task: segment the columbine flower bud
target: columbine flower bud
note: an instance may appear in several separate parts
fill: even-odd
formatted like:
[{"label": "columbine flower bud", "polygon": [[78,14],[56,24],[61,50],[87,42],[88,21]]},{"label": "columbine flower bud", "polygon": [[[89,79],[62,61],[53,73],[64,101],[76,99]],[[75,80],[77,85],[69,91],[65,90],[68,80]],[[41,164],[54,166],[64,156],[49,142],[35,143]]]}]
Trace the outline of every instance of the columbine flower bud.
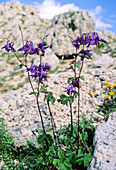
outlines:
[{"label": "columbine flower bud", "polygon": [[4,45],[1,49],[5,48],[5,49],[8,53],[9,51],[16,52],[16,50],[12,47],[14,46],[14,42],[9,42],[9,40],[8,40],[5,46]]}]

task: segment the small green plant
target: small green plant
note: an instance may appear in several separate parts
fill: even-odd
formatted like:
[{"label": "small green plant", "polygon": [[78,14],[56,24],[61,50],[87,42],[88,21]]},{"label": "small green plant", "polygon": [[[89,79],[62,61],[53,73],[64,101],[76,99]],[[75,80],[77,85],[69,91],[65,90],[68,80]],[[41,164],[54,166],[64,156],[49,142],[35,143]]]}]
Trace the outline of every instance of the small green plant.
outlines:
[{"label": "small green plant", "polygon": [[4,89],[0,92],[3,94],[7,92],[7,89]]},{"label": "small green plant", "polygon": [[[2,161],[2,159],[7,167],[8,168],[13,170],[13,165],[12,160],[13,158],[12,151],[15,147],[13,141],[12,142],[13,136],[12,138],[6,129],[6,125],[4,123],[4,119],[2,118],[0,118],[0,156],[1,154],[0,161]],[[4,166],[3,165],[2,169],[5,170]]]},{"label": "small green plant", "polygon": [[[105,84],[106,86],[104,92],[103,91],[104,96],[103,100],[101,102],[97,107],[97,113],[99,114],[103,114],[101,115],[105,118],[103,120],[107,121],[109,117],[109,114],[115,111],[116,111],[116,84],[109,84],[109,82],[106,82]],[[88,94],[93,98],[93,97],[97,97],[97,94],[95,93],[92,94],[91,90]],[[95,117],[94,121],[96,119]]]},{"label": "small green plant", "polygon": [[[6,45],[1,49],[5,49],[7,52],[12,51],[15,56],[20,64],[20,66],[15,67],[14,71],[9,74],[12,76],[18,72],[20,67],[24,66],[27,72],[29,82],[32,90],[29,94],[35,96],[38,112],[41,122],[42,128],[41,132],[37,129],[38,134],[34,131],[31,132],[34,134],[39,145],[37,149],[31,142],[27,141],[27,146],[21,146],[16,148],[10,140],[9,150],[5,153],[9,162],[4,159],[4,155],[2,156],[4,161],[8,168],[26,170],[30,169],[34,170],[39,169],[47,170],[52,169],[59,169],[63,170],[74,169],[87,169],[88,166],[92,158],[93,150],[92,144],[93,140],[94,128],[92,120],[86,120],[85,115],[81,119],[80,112],[80,96],[81,80],[85,79],[81,75],[85,59],[91,59],[91,51],[93,51],[88,48],[92,45],[98,45],[102,42],[107,43],[107,42],[99,37],[97,32],[92,32],[91,37],[86,33],[81,34],[80,29],[74,24],[74,20],[72,19],[70,24],[68,25],[73,31],[78,28],[80,33],[80,37],[78,36],[76,40],[72,40],[72,45],[77,49],[73,60],[70,62],[69,67],[65,71],[71,69],[73,75],[67,79],[67,83],[68,85],[64,93],[59,95],[58,103],[59,102],[64,105],[69,105],[70,120],[70,124],[64,128],[56,131],[55,121],[51,109],[51,104],[54,104],[55,100],[56,100],[52,92],[48,91],[48,85],[45,84],[48,78],[48,74],[51,70],[51,66],[47,63],[43,63],[43,57],[47,48],[50,47],[45,44],[44,37],[41,43],[37,44],[35,49],[32,41],[26,41],[25,45],[23,38],[23,33],[20,26],[19,28],[21,32],[23,46],[17,50],[23,52],[23,58],[19,57],[19,56],[14,48],[14,43],[7,40]],[[44,93],[44,99],[47,103],[47,105],[49,112],[51,124],[51,133],[49,134],[44,124],[45,124],[42,112],[41,113],[39,98],[42,93]],[[28,55],[38,55],[40,60],[39,65],[35,65],[31,64],[28,68]],[[73,115],[73,103],[75,100],[75,98],[78,98],[77,103],[78,110],[77,113],[77,120],[74,124]],[[33,78],[36,83],[36,88],[33,83]],[[11,163],[15,160],[18,162],[15,164]],[[20,84],[19,87],[23,86],[23,84]]]},{"label": "small green plant", "polygon": [[68,23],[68,27],[72,29],[73,33],[77,28],[78,27],[74,24],[75,20],[76,19],[71,19],[71,21],[72,22]]},{"label": "small green plant", "polygon": [[109,82],[107,82],[105,83],[106,87],[104,93],[104,98],[103,102],[99,105],[97,106],[99,106],[98,111],[99,115],[101,111],[104,115],[104,119],[106,122],[108,118],[110,113],[114,112],[115,110],[116,112],[116,84],[111,84],[113,85],[109,84]]},{"label": "small green plant", "polygon": [[4,57],[7,53],[3,52],[0,56],[0,57]]},{"label": "small green plant", "polygon": [[49,73],[51,73],[52,74],[57,72],[59,67],[58,66],[54,69],[49,71]]},{"label": "small green plant", "polygon": [[[85,115],[83,115],[80,121],[80,144],[82,146],[78,148],[77,136],[78,136],[77,126],[78,122],[75,122],[74,126],[73,137],[70,138],[70,134],[71,126],[69,125],[62,128],[57,131],[56,140],[58,146],[54,145],[54,140],[52,136],[48,134],[45,136],[40,129],[35,130],[37,134],[38,131],[39,137],[33,130],[33,134],[35,134],[35,135],[37,139],[39,146],[37,149],[31,142],[27,141],[27,145],[23,145],[19,147],[15,147],[13,140],[14,139],[10,135],[6,129],[4,124],[4,120],[0,117],[0,149],[1,161],[3,160],[4,161],[4,165],[2,168],[2,170],[6,167],[12,170],[21,169],[21,170],[26,169],[30,169],[34,170],[39,168],[44,169],[56,169],[60,168],[61,170],[76,169],[81,169],[86,170],[92,158],[93,151],[93,147],[92,143],[93,143],[94,128],[93,123],[91,119],[89,120],[86,119]],[[49,133],[53,131],[51,127],[49,129]]]}]

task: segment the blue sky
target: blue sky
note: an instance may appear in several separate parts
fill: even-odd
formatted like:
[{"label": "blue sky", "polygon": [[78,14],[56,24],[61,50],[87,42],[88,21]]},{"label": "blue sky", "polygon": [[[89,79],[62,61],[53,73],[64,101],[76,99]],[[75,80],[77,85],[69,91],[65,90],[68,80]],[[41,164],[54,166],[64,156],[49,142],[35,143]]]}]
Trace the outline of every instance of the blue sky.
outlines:
[{"label": "blue sky", "polygon": [[[54,15],[55,15],[72,10],[76,11],[82,9],[87,9],[91,12],[90,13],[94,19],[96,26],[96,30],[102,30],[106,29],[116,33],[116,0],[33,0],[35,1],[29,0],[18,0],[22,3],[26,5],[30,4],[34,6],[38,6],[40,10],[40,16],[41,18],[52,19]],[[17,0],[0,0],[0,3],[9,2],[14,2]]]}]

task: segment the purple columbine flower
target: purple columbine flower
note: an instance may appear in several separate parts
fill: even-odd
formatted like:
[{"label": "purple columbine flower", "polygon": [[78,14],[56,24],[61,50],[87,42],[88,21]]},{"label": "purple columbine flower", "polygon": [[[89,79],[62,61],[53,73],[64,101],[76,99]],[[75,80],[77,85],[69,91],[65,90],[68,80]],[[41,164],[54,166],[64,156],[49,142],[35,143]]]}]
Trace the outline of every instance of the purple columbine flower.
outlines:
[{"label": "purple columbine flower", "polygon": [[71,95],[72,93],[77,94],[77,92],[72,88],[74,88],[72,84],[69,84],[66,92],[67,92],[68,95]]},{"label": "purple columbine flower", "polygon": [[74,81],[73,79],[71,85],[72,83],[73,87],[76,87],[79,88],[77,87],[81,88],[81,86],[77,80]]},{"label": "purple columbine flower", "polygon": [[26,44],[22,47],[19,49],[17,50],[20,51],[24,51],[24,54],[23,55],[27,54],[27,52],[31,52],[33,49],[33,42],[31,41],[26,41]]},{"label": "purple columbine flower", "polygon": [[54,157],[55,158],[59,158],[57,153]]},{"label": "purple columbine flower", "polygon": [[83,33],[82,36],[82,44],[86,44],[90,42],[90,39],[87,33]]},{"label": "purple columbine flower", "polygon": [[50,67],[46,62],[45,66],[43,63],[41,66],[41,64],[38,66],[31,64],[31,66],[32,67],[28,68],[28,72],[29,71],[34,74],[30,75],[31,76],[35,78],[35,80],[38,76],[39,78],[40,83],[44,78],[44,81],[47,81],[47,72],[51,69],[51,65]]},{"label": "purple columbine flower", "polygon": [[5,49],[8,53],[9,51],[16,52],[16,50],[12,47],[14,46],[14,42],[10,42],[9,44],[9,40],[8,40],[5,46],[4,45],[1,49],[5,48]]},{"label": "purple columbine flower", "polygon": [[48,63],[45,63],[44,70],[44,71],[48,72],[51,68],[53,66],[48,65]]},{"label": "purple columbine flower", "polygon": [[44,56],[45,52],[45,48],[46,50],[49,46],[44,47],[44,42],[40,42],[42,43],[37,44],[37,48],[33,49],[30,53],[31,54],[36,54],[42,56]]},{"label": "purple columbine flower", "polygon": [[91,53],[89,52],[93,50],[86,50],[82,49],[79,53],[83,54],[83,56],[81,56],[81,60],[82,62],[84,58],[90,59],[88,58],[90,57],[85,56]]},{"label": "purple columbine flower", "polygon": [[96,45],[94,44],[99,45],[100,43],[98,42],[102,42],[107,43],[105,40],[99,37],[97,32],[92,32],[92,38],[90,42],[90,45]]},{"label": "purple columbine flower", "polygon": [[78,35],[77,39],[72,41],[72,45],[77,49],[79,49],[79,48],[81,41],[80,37]]}]

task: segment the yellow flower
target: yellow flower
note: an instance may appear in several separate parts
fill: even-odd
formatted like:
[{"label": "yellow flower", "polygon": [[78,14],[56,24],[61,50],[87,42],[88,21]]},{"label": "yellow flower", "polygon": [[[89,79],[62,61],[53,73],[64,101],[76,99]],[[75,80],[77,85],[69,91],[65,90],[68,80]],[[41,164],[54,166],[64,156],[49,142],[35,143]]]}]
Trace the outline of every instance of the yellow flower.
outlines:
[{"label": "yellow flower", "polygon": [[88,95],[92,95],[90,94],[93,92],[89,91]]},{"label": "yellow flower", "polygon": [[109,82],[106,82],[105,84],[106,86],[109,85]]},{"label": "yellow flower", "polygon": [[116,88],[116,84],[113,84],[110,86]]},{"label": "yellow flower", "polygon": [[96,97],[98,95],[95,93],[93,93],[92,97]]},{"label": "yellow flower", "polygon": [[105,95],[104,97],[105,99],[109,99],[109,95]]},{"label": "yellow flower", "polygon": [[113,92],[109,92],[109,93],[111,97],[115,95],[115,93]]},{"label": "yellow flower", "polygon": [[6,91],[2,91],[2,94],[6,93],[4,92]]},{"label": "yellow flower", "polygon": [[107,85],[105,86],[109,88],[112,86],[109,84]]}]

